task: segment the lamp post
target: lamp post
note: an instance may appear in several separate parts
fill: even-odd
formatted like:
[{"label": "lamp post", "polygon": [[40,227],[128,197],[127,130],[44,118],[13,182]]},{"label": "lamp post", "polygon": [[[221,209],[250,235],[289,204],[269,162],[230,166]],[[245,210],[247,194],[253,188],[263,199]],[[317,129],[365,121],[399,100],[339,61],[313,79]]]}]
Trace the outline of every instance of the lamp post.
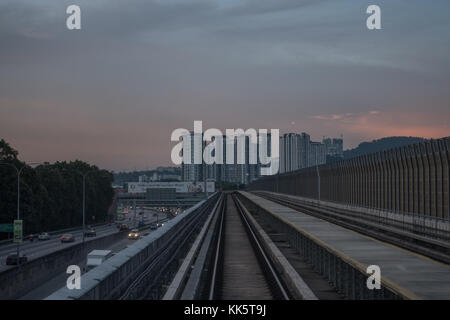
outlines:
[{"label": "lamp post", "polygon": [[76,170],[72,170],[66,169],[63,171],[72,171],[82,176],[83,191],[82,200],[82,241],[84,245],[85,239],[85,202],[86,204],[85,196],[85,192],[86,186],[85,188],[86,176],[89,174],[93,172],[95,172],[95,170],[88,171],[84,173],[80,171]]},{"label": "lamp post", "polygon": [[85,173],[79,172],[81,171],[75,171],[82,176],[83,180],[83,190],[82,209],[82,215],[83,213],[82,222],[82,227],[83,231],[82,236],[82,241],[84,245],[85,239],[85,205],[86,201],[85,196],[85,192],[86,186],[85,188],[86,180],[86,176],[90,173],[95,172],[93,171],[89,171]]},{"label": "lamp post", "polygon": [[321,184],[320,179],[320,174],[318,165],[316,165],[317,179],[317,194],[319,204],[320,202],[321,198],[320,189],[321,189],[320,182]]},{"label": "lamp post", "polygon": [[[82,199],[83,211],[83,232],[82,241],[84,245],[85,239],[85,205],[86,201],[85,192],[86,188],[85,186],[86,182],[86,178],[89,174],[93,172],[98,172],[95,170],[88,171],[84,173],[80,171],[76,170],[75,171],[83,177],[83,201]],[[100,174],[104,174],[104,172],[100,172]]]},{"label": "lamp post", "polygon": [[[18,168],[14,165],[10,163],[0,163],[0,165],[6,165],[11,167],[14,168],[17,174],[17,220],[20,220],[20,176],[23,171],[23,169],[27,167],[27,166],[26,162],[20,169]],[[17,242],[17,264],[20,265],[20,242]],[[40,164],[38,163],[30,163],[30,165],[35,164]]]},{"label": "lamp post", "polygon": [[136,227],[136,212],[137,208],[136,199],[134,199],[133,204],[134,208],[134,212],[133,223],[135,229]]}]

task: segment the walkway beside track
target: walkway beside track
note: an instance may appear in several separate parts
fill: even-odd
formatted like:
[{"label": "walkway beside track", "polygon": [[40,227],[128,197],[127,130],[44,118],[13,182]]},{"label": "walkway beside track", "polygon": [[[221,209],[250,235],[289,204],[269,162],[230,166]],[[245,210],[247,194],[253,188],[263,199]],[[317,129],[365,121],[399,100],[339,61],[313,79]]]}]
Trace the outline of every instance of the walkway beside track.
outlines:
[{"label": "walkway beside track", "polygon": [[450,299],[450,266],[443,264],[422,256],[382,242],[330,223],[276,203],[247,192],[240,193],[256,205],[295,229],[318,244],[339,257],[365,270],[370,265],[378,265],[381,270],[382,284],[386,285],[405,298],[410,299]]}]

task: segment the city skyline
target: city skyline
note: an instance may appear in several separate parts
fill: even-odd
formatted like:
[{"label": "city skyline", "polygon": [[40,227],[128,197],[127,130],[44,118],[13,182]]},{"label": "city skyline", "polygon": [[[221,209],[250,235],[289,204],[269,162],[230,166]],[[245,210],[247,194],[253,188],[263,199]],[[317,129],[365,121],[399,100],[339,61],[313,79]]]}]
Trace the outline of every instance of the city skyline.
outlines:
[{"label": "city skyline", "polygon": [[84,0],[78,1],[82,11],[82,31],[68,31],[65,26],[67,1],[51,1],[5,0],[0,6],[0,37],[2,44],[0,55],[0,136],[18,150],[21,159],[27,161],[49,162],[80,159],[110,170],[125,171],[170,165],[170,134],[175,128],[184,127],[189,129],[194,120],[202,120],[208,128],[280,128],[280,134],[308,132],[313,141],[321,141],[323,136],[338,138],[343,133],[345,149],[355,147],[361,142],[389,136],[411,136],[434,138],[449,136],[450,102],[450,39],[446,36],[450,30],[447,13],[450,9],[449,1],[435,1],[431,7],[425,1],[377,1],[383,10],[383,30],[369,31],[365,27],[366,9],[370,1],[269,1],[149,1],[133,0],[124,4],[119,1],[96,3]]}]

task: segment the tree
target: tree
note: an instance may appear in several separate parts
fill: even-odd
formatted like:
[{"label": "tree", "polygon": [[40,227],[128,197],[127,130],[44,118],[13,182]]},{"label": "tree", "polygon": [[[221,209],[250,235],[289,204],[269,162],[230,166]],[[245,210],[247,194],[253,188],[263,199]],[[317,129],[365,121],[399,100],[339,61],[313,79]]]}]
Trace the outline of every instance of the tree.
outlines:
[{"label": "tree", "polygon": [[10,161],[17,160],[18,152],[14,149],[3,139],[1,139],[0,142],[0,161]]},{"label": "tree", "polygon": [[[95,216],[95,222],[103,222],[107,220],[108,209],[112,202],[114,193],[112,187],[113,177],[111,173],[107,171],[78,160],[70,162],[57,162],[53,164],[38,165],[35,169],[18,160],[18,152],[2,139],[0,143],[0,163],[11,164],[19,168],[26,166],[21,174],[20,185],[20,214],[24,222],[24,233],[35,233],[72,227],[81,226],[82,222],[82,174],[86,174],[86,223],[93,223],[92,216]],[[11,167],[7,165],[0,165],[0,223],[11,223],[16,216],[17,204],[17,172]],[[8,236],[4,233],[0,233],[0,239]]]}]

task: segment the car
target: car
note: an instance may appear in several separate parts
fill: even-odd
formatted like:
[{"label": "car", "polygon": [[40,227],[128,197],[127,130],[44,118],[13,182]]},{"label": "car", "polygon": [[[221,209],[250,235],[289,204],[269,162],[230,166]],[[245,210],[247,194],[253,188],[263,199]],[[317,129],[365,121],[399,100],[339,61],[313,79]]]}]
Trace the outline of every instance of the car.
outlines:
[{"label": "car", "polygon": [[121,231],[124,230],[128,230],[129,228],[127,224],[122,224],[119,226],[119,230]]},{"label": "car", "polygon": [[50,240],[50,235],[48,233],[44,232],[43,231],[40,235],[39,233],[38,239],[39,241]]},{"label": "car", "polygon": [[38,239],[38,234],[31,234],[27,236],[26,239],[28,239],[30,241],[35,241],[33,240]]},{"label": "car", "polygon": [[157,223],[151,223],[150,226],[150,230],[156,230],[158,227]]},{"label": "car", "polygon": [[138,228],[144,227],[145,225],[146,224],[142,221],[139,221],[138,226]]},{"label": "car", "polygon": [[137,240],[140,236],[139,230],[137,229],[132,229],[130,233],[128,235],[128,239],[133,240]]},{"label": "car", "polygon": [[12,265],[23,264],[27,262],[28,260],[27,256],[22,254],[23,255],[18,256],[17,253],[10,253],[6,258],[6,265]]},{"label": "car", "polygon": [[64,234],[60,237],[61,243],[69,242],[73,242],[75,241],[75,237],[71,234]]},{"label": "car", "polygon": [[94,228],[90,228],[90,229],[85,231],[84,235],[86,236],[84,237],[96,237],[96,232]]},{"label": "car", "polygon": [[157,226],[158,228],[163,226],[165,224],[161,223],[157,223]]}]

